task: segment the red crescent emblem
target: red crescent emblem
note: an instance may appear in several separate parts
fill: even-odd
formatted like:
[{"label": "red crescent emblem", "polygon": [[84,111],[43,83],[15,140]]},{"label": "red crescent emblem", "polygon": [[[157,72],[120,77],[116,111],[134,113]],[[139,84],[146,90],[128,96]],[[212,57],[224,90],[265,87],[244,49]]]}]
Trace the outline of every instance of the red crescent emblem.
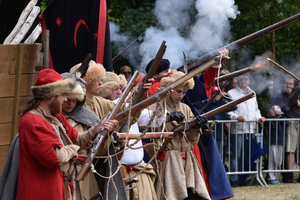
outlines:
[{"label": "red crescent emblem", "polygon": [[88,25],[87,25],[85,21],[81,19],[81,20],[78,21],[75,27],[74,36],[74,44],[76,49],[77,47],[77,39],[76,41],[77,36],[77,32],[79,28],[82,24],[86,27],[87,31],[89,31]]}]

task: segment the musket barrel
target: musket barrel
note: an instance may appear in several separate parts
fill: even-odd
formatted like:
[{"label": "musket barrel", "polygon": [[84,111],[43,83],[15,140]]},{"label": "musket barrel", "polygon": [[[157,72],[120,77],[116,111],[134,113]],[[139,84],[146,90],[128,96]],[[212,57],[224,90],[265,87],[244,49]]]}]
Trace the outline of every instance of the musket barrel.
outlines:
[{"label": "musket barrel", "polygon": [[[271,32],[281,28],[296,21],[300,19],[300,13],[297,14],[292,16],[281,21],[271,25],[265,28],[244,37],[221,48],[225,48],[229,50],[230,51],[236,49],[241,46],[246,44],[267,34]],[[191,70],[214,57],[218,55],[218,50],[214,51],[200,57],[193,59],[188,62],[188,69]],[[176,70],[183,71],[183,65]]]},{"label": "musket barrel", "polygon": [[285,72],[292,76],[294,78],[298,81],[300,82],[300,79],[295,75],[286,69],[282,66],[277,63],[269,58],[266,59],[272,63],[277,66]]},{"label": "musket barrel", "polygon": [[227,110],[232,107],[249,99],[254,97],[254,93],[253,92],[240,98],[232,101],[217,108],[208,112],[204,113],[203,116],[207,117],[205,118],[210,118],[217,114],[218,114]]},{"label": "musket barrel", "polygon": [[216,84],[218,80],[220,82],[223,81],[228,80],[228,79],[236,77],[249,72],[253,70],[253,68],[251,67],[247,67],[249,68],[245,68],[240,70],[235,71],[231,73],[226,74],[215,78],[213,84]]},{"label": "musket barrel", "polygon": [[112,63],[114,64],[128,51],[137,43],[141,41],[142,41],[145,36],[145,32],[143,33],[133,41],[123,50],[117,55],[112,59]]}]

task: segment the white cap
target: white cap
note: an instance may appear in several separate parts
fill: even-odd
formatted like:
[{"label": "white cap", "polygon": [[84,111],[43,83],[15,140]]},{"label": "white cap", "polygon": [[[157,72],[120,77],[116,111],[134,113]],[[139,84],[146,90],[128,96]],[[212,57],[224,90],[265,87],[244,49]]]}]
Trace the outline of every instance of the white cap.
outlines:
[{"label": "white cap", "polygon": [[274,105],[270,108],[274,111],[275,114],[281,115],[279,114],[284,114],[281,109],[278,105]]}]

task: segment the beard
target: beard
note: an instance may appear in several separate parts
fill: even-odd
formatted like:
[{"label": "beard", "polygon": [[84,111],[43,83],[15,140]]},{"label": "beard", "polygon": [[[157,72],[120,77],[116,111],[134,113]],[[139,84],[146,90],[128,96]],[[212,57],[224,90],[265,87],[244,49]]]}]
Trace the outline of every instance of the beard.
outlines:
[{"label": "beard", "polygon": [[53,101],[49,104],[49,108],[50,108],[51,115],[54,115],[62,113],[62,106],[58,100],[58,99],[56,96]]}]

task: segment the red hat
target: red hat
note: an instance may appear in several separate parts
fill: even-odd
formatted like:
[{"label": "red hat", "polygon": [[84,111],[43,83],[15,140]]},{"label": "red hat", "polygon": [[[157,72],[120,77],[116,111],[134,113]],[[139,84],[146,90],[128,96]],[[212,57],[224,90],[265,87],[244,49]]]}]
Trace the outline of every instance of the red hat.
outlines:
[{"label": "red hat", "polygon": [[74,88],[75,84],[75,82],[71,79],[64,79],[59,73],[52,69],[42,69],[38,74],[38,76],[35,84],[31,88],[33,94],[35,98],[50,98],[50,97],[58,95],[62,93],[67,93],[72,89]]},{"label": "red hat", "polygon": [[219,91],[219,87],[217,86],[212,86],[211,89],[211,94],[215,92],[218,92]]}]

